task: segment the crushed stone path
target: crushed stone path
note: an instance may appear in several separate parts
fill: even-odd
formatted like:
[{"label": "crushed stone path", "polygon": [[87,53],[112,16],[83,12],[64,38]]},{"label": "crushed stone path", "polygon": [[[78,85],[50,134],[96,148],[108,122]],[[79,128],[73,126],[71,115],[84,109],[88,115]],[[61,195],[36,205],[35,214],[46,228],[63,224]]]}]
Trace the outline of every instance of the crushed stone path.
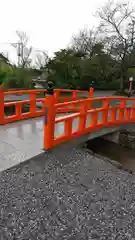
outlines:
[{"label": "crushed stone path", "polygon": [[72,148],[59,151],[55,150],[49,153],[43,153],[10,169],[0,173],[0,239],[3,240],[73,240],[97,239],[106,240],[111,240],[115,239],[120,240],[135,240],[135,180],[134,176],[126,172],[117,169],[109,163],[105,162],[98,157],[92,156],[82,149]]}]

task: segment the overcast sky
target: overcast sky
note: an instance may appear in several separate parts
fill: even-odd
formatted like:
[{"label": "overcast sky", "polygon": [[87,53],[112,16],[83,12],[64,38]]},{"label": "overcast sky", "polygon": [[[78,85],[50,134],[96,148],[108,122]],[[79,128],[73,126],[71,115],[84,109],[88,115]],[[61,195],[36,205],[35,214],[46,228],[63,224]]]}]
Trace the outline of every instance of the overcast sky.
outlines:
[{"label": "overcast sky", "polygon": [[85,27],[91,27],[97,24],[98,20],[93,17],[93,14],[103,1],[99,0],[1,0],[0,5],[1,10],[0,13],[0,52],[9,52],[9,58],[15,59],[15,50],[8,43],[17,41],[15,31],[18,30],[26,31],[30,39],[30,44],[36,49],[43,50],[47,51],[50,56],[53,52],[65,47],[68,45],[74,32],[77,33],[81,29]]}]

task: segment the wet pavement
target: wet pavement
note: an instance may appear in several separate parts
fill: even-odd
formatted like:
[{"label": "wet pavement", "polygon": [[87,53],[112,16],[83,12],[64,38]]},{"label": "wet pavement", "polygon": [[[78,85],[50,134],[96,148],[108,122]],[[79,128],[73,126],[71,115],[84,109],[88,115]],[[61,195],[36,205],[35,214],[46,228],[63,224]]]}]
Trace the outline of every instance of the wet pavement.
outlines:
[{"label": "wet pavement", "polygon": [[23,121],[21,121],[9,124],[2,126],[0,126],[0,171],[1,171],[12,166],[39,154],[44,151],[42,150],[43,146],[43,122],[42,118],[34,118],[36,119],[31,119]]},{"label": "wet pavement", "polygon": [[21,95],[8,95],[4,97],[4,101],[6,102],[10,102],[11,100],[11,102],[15,101],[19,101],[28,100],[29,99],[29,95],[25,94]]},{"label": "wet pavement", "polygon": [[[40,117],[38,118],[25,120],[16,122],[2,126],[0,126],[0,171],[4,170],[15,165],[31,158],[43,152],[44,152],[43,147],[43,139],[44,135],[43,131],[44,117]],[[64,134],[64,123],[62,122],[55,125],[55,137],[57,137],[60,135]],[[73,120],[72,128],[76,131],[79,126],[79,118],[77,118]],[[62,114],[58,114],[57,118],[62,116]],[[89,123],[89,119],[88,118],[87,124]]]},{"label": "wet pavement", "polygon": [[[44,134],[43,129],[44,121],[44,117],[40,117],[38,118],[25,120],[16,122],[2,126],[0,126],[0,171],[4,170],[15,165],[31,158],[39,154],[44,152],[43,147],[43,142]],[[55,135],[54,133],[55,138],[63,134],[64,134],[64,123],[62,122],[55,125]],[[79,118],[75,118],[72,125],[73,130],[76,130],[79,126]],[[58,114],[57,118],[62,116],[64,114]],[[70,114],[65,114],[68,115]]]}]

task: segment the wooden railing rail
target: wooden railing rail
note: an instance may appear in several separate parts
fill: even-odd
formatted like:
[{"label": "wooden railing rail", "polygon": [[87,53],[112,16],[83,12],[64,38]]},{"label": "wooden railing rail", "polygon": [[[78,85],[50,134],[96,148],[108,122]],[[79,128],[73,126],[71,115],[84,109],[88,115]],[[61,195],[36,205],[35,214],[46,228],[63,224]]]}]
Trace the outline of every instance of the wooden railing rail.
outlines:
[{"label": "wooden railing rail", "polygon": [[[37,94],[42,93],[47,93],[47,89],[27,90],[9,91],[3,92],[2,88],[1,90],[0,88],[0,124],[6,124],[12,122],[21,120],[35,117],[44,116],[46,97],[40,97],[40,95],[37,99]],[[61,89],[54,89],[54,96],[53,96],[55,104],[59,102],[66,101],[71,101],[79,99],[78,94],[84,94],[89,98],[93,96],[93,90],[91,87],[90,91],[71,90]],[[4,102],[4,98],[9,96],[12,95],[28,95],[28,99],[19,101]],[[73,112],[77,111],[79,110],[74,108],[74,104],[69,110],[68,104],[67,107],[61,107],[57,109],[57,113],[68,112],[66,111]],[[15,108],[15,109],[14,113],[9,116],[4,114],[7,107],[11,107],[11,106]],[[27,112],[23,112],[23,105],[25,105],[29,106],[29,110]],[[62,94],[66,92],[71,94],[71,96],[63,97]],[[41,102],[41,109],[37,108],[37,103]]]}]

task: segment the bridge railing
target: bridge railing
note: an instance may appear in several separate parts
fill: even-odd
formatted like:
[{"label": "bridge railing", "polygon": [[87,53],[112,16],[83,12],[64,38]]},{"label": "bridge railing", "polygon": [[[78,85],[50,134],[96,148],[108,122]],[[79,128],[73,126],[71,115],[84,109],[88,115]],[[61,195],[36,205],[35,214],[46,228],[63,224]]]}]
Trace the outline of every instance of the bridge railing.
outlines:
[{"label": "bridge railing", "polygon": [[[49,96],[46,102],[47,106],[46,118],[44,125],[44,149],[50,149],[55,146],[70,140],[81,136],[81,135],[96,131],[101,128],[106,127],[114,126],[119,124],[130,123],[135,122],[135,98],[115,97],[90,98],[83,100],[78,100],[71,102],[60,104],[61,103],[55,104],[53,97]],[[73,104],[78,108],[78,112],[73,114],[56,118],[57,109],[63,107],[72,105]],[[98,102],[102,102],[102,104],[99,108],[98,104],[97,107],[93,108],[93,103],[97,101]]]},{"label": "bridge railing", "polygon": [[[38,96],[38,94],[44,93],[48,93],[46,89],[42,90],[29,90],[9,91],[5,92],[1,90],[0,91],[0,124],[6,124],[12,122],[30,118],[42,116],[44,115],[45,96],[43,97]],[[78,94],[85,94],[85,97],[92,97],[93,91],[93,89],[90,89],[90,91],[69,90],[63,89],[54,89],[54,99],[55,103],[68,101],[72,101],[79,98]],[[28,95],[28,99],[20,101],[16,101],[4,102],[5,97],[13,95],[15,96],[17,95],[21,96]],[[58,111],[59,112],[76,111],[72,104],[72,109],[69,109],[68,106],[64,108],[59,108]],[[6,108],[10,108],[11,107],[15,108],[14,109],[14,113],[6,116],[5,113]],[[23,106],[26,105],[29,107],[29,111],[23,112]],[[41,105],[40,109],[36,107],[38,102],[39,103],[40,101]],[[68,93],[67,97],[63,97],[63,93],[64,94]]]}]

